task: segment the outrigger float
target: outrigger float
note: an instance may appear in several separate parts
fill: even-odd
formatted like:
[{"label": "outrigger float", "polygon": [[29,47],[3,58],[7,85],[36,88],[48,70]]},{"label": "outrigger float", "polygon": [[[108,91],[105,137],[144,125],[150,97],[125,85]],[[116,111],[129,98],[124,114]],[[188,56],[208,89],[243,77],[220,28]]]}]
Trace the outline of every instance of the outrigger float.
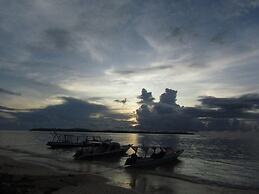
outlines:
[{"label": "outrigger float", "polygon": [[67,134],[60,134],[54,131],[52,135],[52,140],[46,143],[48,144],[45,145],[49,146],[54,149],[63,148],[83,147],[91,146],[92,145],[96,143],[105,142],[110,142],[111,140],[112,139],[108,139],[102,140],[100,136],[83,136]]},{"label": "outrigger float", "polygon": [[[170,163],[177,160],[177,158],[185,151],[183,150],[175,150],[170,147],[152,146],[153,147],[135,146],[131,146],[132,150],[133,148],[134,153],[129,156],[125,163],[125,167],[141,167],[156,166],[168,163]],[[145,156],[139,156],[141,152]]]}]

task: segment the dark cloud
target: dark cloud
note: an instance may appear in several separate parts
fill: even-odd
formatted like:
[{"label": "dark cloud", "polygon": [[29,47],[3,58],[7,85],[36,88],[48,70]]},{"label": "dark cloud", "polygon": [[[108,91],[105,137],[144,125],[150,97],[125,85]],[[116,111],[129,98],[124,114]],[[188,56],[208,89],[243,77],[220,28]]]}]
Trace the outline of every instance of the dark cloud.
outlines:
[{"label": "dark cloud", "polygon": [[201,105],[197,107],[192,107],[185,108],[185,113],[198,118],[206,123],[206,128],[213,130],[249,130],[253,129],[258,128],[259,114],[259,94],[252,93],[254,94],[247,94],[240,96],[228,98],[220,98],[209,96],[205,96],[200,98]]},{"label": "dark cloud", "polygon": [[11,108],[10,107],[0,106],[0,112],[4,112],[13,111],[17,111],[17,109]]},{"label": "dark cloud", "polygon": [[48,29],[44,31],[46,38],[49,41],[46,43],[52,44],[54,45],[56,49],[64,49],[71,45],[72,39],[71,35],[70,35],[69,31],[62,29],[58,29],[59,28],[55,29]]},{"label": "dark cloud", "polygon": [[164,130],[171,131],[169,130],[180,131],[193,130],[202,129],[203,127],[202,123],[197,119],[190,115],[184,113],[184,108],[179,106],[176,102],[176,97],[177,91],[173,90],[167,88],[164,93],[160,96],[160,102],[153,102],[154,99],[151,94],[151,92],[147,93],[146,89],[142,89],[142,100],[143,98],[143,96],[148,96],[145,98],[150,99],[152,96],[152,102],[154,103],[150,103],[150,100],[143,100],[142,101],[140,108],[136,110],[137,116],[137,120],[139,125],[138,127],[143,129],[154,130]]},{"label": "dark cloud", "polygon": [[159,102],[154,102],[151,104],[147,104],[143,103],[137,111],[137,120],[140,128],[155,130],[189,130],[245,130],[258,129],[259,127],[258,123],[259,119],[259,94],[248,94],[237,97],[227,98],[221,98],[206,96],[200,98],[201,105],[194,107],[181,107],[176,102],[177,91],[173,90],[167,88],[163,94],[161,94]]},{"label": "dark cloud", "polygon": [[127,98],[126,98],[122,100],[117,100],[119,99],[114,100],[114,101],[119,103],[126,104],[127,100]]},{"label": "dark cloud", "polygon": [[225,44],[226,32],[219,32],[213,36],[210,40],[210,42],[220,44]]},{"label": "dark cloud", "polygon": [[225,111],[241,111],[254,110],[259,108],[259,94],[258,94],[252,93],[254,94],[248,94],[237,97],[229,98],[220,98],[209,96],[202,97],[198,100],[200,101],[202,106],[210,108],[216,108]]},{"label": "dark cloud", "polygon": [[[34,77],[39,79],[26,78],[18,74],[16,75],[11,74],[8,70],[4,70],[0,73],[2,73],[1,78],[1,85],[5,86],[7,88],[17,88],[17,90],[22,92],[23,93],[19,96],[12,96],[13,102],[17,102],[15,104],[19,104],[18,108],[34,107],[36,106],[31,106],[29,105],[34,104],[40,106],[41,106],[43,101],[44,102],[46,99],[50,99],[54,96],[72,95],[70,91],[67,90],[62,88],[55,83],[45,82],[40,79],[39,76],[35,75],[36,76]],[[16,108],[14,104],[13,103],[8,103],[10,98],[7,98],[10,96],[4,95],[0,100],[0,105],[4,105],[9,106]],[[16,91],[11,91],[17,93],[19,93]]]},{"label": "dark cloud", "polygon": [[1,94],[5,94],[17,96],[21,96],[21,93],[15,92],[2,88],[0,88],[0,94],[3,93]]},{"label": "dark cloud", "polygon": [[198,118],[205,119],[205,120],[211,118],[224,119],[222,118],[231,119],[250,119],[254,120],[255,119],[259,119],[259,114],[255,112],[244,111],[230,110],[232,109],[226,110],[218,109],[214,109],[202,107],[185,107],[184,109],[185,113],[196,117]]},{"label": "dark cloud", "polygon": [[[109,108],[103,105],[95,104],[91,103],[78,99],[70,97],[61,97],[64,103],[56,105],[51,105],[44,108],[38,109],[34,109],[23,111],[9,112],[13,118],[12,119],[4,118],[0,118],[1,128],[8,129],[25,129],[42,127],[53,128],[53,127],[60,128],[69,128],[80,127],[80,128],[103,129],[122,128],[130,125],[127,121],[125,121],[128,117],[127,116],[112,112]],[[8,110],[8,108],[4,107],[3,108]]]},{"label": "dark cloud", "polygon": [[172,36],[176,36],[177,37],[182,35],[183,34],[183,30],[179,27],[175,27],[173,31],[172,32]]},{"label": "dark cloud", "polygon": [[[184,93],[192,102],[197,94],[205,93],[207,88],[214,87],[216,82],[218,90],[233,90],[240,93],[247,91],[258,92],[258,54],[259,44],[258,33],[259,2],[254,0],[226,0],[211,1],[169,0],[161,1],[151,0],[148,4],[144,1],[92,0],[72,0],[53,1],[1,0],[0,5],[0,82],[2,88],[10,88],[15,91],[22,91],[22,96],[5,96],[0,99],[0,104],[21,107],[27,107],[29,103],[40,106],[44,100],[60,95],[77,96],[109,96],[110,101],[117,98],[114,91],[120,91],[124,96],[128,95],[128,87],[117,88],[123,84],[136,87],[154,83],[154,92],[160,91],[161,84],[173,85],[177,87],[186,86]],[[182,115],[180,119],[187,115],[192,118],[211,118],[218,119],[223,116],[230,118],[253,118],[257,116],[248,108],[240,104],[219,106],[208,102],[216,99],[204,99],[203,107],[183,108],[176,104],[176,93],[165,92],[161,97],[160,102],[155,103],[151,93],[146,91],[140,95],[140,103],[143,107],[143,114],[148,109],[151,115],[158,114],[163,119],[166,113],[170,119],[173,115]],[[138,75],[138,79],[129,79],[133,75]],[[132,101],[133,95],[127,97]]]},{"label": "dark cloud", "polygon": [[172,27],[169,31],[171,32],[167,33],[170,35],[166,36],[166,39],[171,40],[171,39],[175,39],[179,41],[180,43],[184,43],[184,41],[186,34],[182,28],[177,26],[177,27],[172,26]]},{"label": "dark cloud", "polygon": [[141,96],[140,94],[137,98],[141,100],[137,103],[142,104],[152,104],[155,98],[153,98],[152,93],[153,92],[147,92],[147,91],[144,87],[141,92]]},{"label": "dark cloud", "polygon": [[172,65],[160,65],[162,66],[158,66],[148,67],[138,68],[123,70],[116,70],[112,72],[112,73],[124,75],[135,74],[146,72],[149,72],[162,70],[174,68],[173,67]]},{"label": "dark cloud", "polygon": [[160,99],[160,103],[162,103],[174,105],[176,104],[176,101],[177,91],[170,89],[166,88],[165,91],[165,93],[161,94]]},{"label": "dark cloud", "polygon": [[71,47],[74,48],[76,44],[77,43],[73,41],[73,35],[68,29],[60,28],[53,28],[47,27],[47,28],[38,33],[40,34],[38,38],[32,42],[28,43],[26,47],[28,51],[35,55],[36,57],[43,58],[42,56],[43,52],[44,54],[48,52],[63,52],[67,50],[72,50]]}]

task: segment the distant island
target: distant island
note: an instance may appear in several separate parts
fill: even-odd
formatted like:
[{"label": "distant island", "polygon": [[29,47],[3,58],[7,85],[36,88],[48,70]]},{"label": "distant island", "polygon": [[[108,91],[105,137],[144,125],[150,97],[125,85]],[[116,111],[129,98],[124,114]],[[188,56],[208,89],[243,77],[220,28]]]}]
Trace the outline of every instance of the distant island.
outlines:
[{"label": "distant island", "polygon": [[65,129],[59,128],[33,128],[35,129],[30,129],[30,131],[50,131],[67,132],[86,132],[103,133],[129,133],[146,134],[172,134],[189,135],[193,135],[196,133],[192,132],[188,132],[172,131],[153,131],[135,130],[125,130],[121,131],[117,130],[94,130],[90,129],[76,128]]}]

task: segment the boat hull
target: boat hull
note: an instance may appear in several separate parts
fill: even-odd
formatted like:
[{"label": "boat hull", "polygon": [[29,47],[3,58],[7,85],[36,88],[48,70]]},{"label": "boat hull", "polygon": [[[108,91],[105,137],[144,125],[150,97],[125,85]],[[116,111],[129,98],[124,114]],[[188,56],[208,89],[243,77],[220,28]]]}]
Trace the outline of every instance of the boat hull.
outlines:
[{"label": "boat hull", "polygon": [[94,146],[98,146],[101,142],[87,142],[89,143],[85,142],[74,143],[60,142],[48,142],[46,145],[53,149],[63,148],[67,148],[82,147]]},{"label": "boat hull", "polygon": [[148,158],[143,158],[137,159],[135,163],[129,164],[125,163],[125,167],[128,168],[135,168],[155,166],[166,164],[173,162],[182,154],[183,150],[180,150],[172,154],[169,154],[163,157],[158,159]]},{"label": "boat hull", "polygon": [[52,142],[48,142],[46,145],[53,149],[62,148],[69,148],[78,147],[82,147],[87,146],[87,145],[80,143],[62,143]]},{"label": "boat hull", "polygon": [[129,146],[122,146],[121,149],[111,151],[102,153],[89,153],[91,154],[87,153],[77,154],[77,152],[74,156],[74,159],[77,160],[89,160],[101,158],[108,158],[112,157],[121,156],[125,155],[127,151],[129,148]]}]

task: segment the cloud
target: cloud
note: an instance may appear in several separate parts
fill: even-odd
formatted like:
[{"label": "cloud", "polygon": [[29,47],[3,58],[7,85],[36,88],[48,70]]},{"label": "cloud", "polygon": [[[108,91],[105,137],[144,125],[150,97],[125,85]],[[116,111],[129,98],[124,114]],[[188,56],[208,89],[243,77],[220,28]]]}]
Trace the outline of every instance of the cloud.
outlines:
[{"label": "cloud", "polygon": [[137,116],[137,120],[139,125],[138,127],[142,129],[160,131],[158,130],[175,131],[180,131],[193,130],[202,129],[203,127],[202,123],[196,118],[184,113],[184,108],[179,106],[176,102],[176,97],[177,91],[173,90],[167,88],[163,94],[161,94],[159,102],[153,102],[153,98],[150,91],[149,93],[144,89],[142,89],[142,95],[147,97],[143,99],[149,99],[152,97],[152,103],[150,103],[150,100],[142,100],[140,108],[136,110]]},{"label": "cloud", "polygon": [[171,105],[176,105],[176,101],[177,91],[170,89],[166,88],[165,91],[165,93],[161,94],[160,99],[160,103],[163,103]]},{"label": "cloud", "polygon": [[220,110],[229,111],[242,111],[255,110],[259,108],[259,94],[253,93],[251,94],[246,94],[238,97],[226,98],[220,98],[209,96],[202,97],[198,100],[200,101],[202,106],[204,107],[222,109]]},{"label": "cloud", "polygon": [[[12,111],[7,112],[14,118],[11,119],[0,117],[1,128],[2,127],[6,129],[19,129],[42,128],[73,128],[77,127],[81,128],[100,129],[119,129],[123,128],[127,126],[129,127],[129,123],[127,122],[128,116],[117,113],[114,112],[107,107],[103,105],[95,104],[75,98],[69,97],[60,97],[63,101],[63,103],[56,105],[50,105],[44,108],[34,109],[23,111],[16,110],[16,112]],[[3,107],[3,110],[13,110],[6,107]]]},{"label": "cloud", "polygon": [[114,100],[114,102],[125,104],[126,104],[127,100],[127,98],[126,98],[122,100],[115,99],[117,100]]},{"label": "cloud", "polygon": [[160,70],[164,70],[173,68],[173,66],[171,65],[161,65],[159,66],[154,66],[148,67],[138,68],[123,70],[116,70],[111,72],[111,73],[123,75],[138,74],[144,73],[155,72]]},{"label": "cloud", "polygon": [[3,89],[5,88],[0,88],[0,94],[3,93],[1,94],[5,94],[17,96],[21,96],[21,93],[14,92],[9,90]]},{"label": "cloud", "polygon": [[207,96],[200,97],[199,101],[201,102],[201,106],[191,107],[181,107],[176,102],[177,91],[173,90],[167,88],[163,94],[161,94],[159,102],[154,102],[150,104],[143,103],[137,110],[137,120],[140,128],[154,130],[175,130],[179,131],[192,130],[246,130],[259,129],[258,120],[259,122],[259,94],[246,94],[238,97],[222,98]]},{"label": "cloud", "polygon": [[200,97],[199,101],[201,102],[201,105],[196,107],[189,107],[185,108],[185,113],[191,115],[200,119],[207,125],[206,129],[217,130],[249,130],[259,128],[258,122],[259,120],[259,94],[251,93],[252,94],[247,94],[235,97],[224,98],[220,98],[209,96]]},{"label": "cloud", "polygon": [[55,47],[57,49],[64,49],[68,47],[71,43],[71,36],[69,32],[63,29],[47,29],[45,32],[46,37],[48,41],[47,43],[51,44],[52,43]]},{"label": "cloud", "polygon": [[141,96],[140,94],[137,98],[141,100],[137,103],[142,104],[152,104],[155,98],[153,98],[152,93],[153,92],[147,92],[147,91],[144,87],[141,92]]},{"label": "cloud", "polygon": [[259,94],[251,93],[253,94],[246,94],[241,96],[226,98],[220,98],[209,96],[200,97],[199,101],[201,102],[201,105],[196,107],[189,107],[185,108],[186,113],[190,114],[196,117],[206,119],[224,119],[226,120],[231,119],[248,120],[252,121],[258,119],[259,119]]},{"label": "cloud", "polygon": [[[33,107],[43,106],[42,102],[51,96],[64,95],[75,96],[82,98],[93,96],[109,96],[110,101],[114,99],[119,99],[118,93],[129,98],[131,103],[136,96],[132,95],[143,86],[153,88],[153,93],[159,93],[162,87],[173,86],[182,90],[182,103],[195,104],[197,96],[204,95],[222,95],[221,90],[226,95],[233,95],[248,92],[258,92],[258,76],[259,72],[258,63],[259,34],[258,19],[258,1],[250,0],[232,0],[204,1],[174,0],[158,1],[152,0],[147,3],[143,1],[136,1],[100,0],[96,1],[66,0],[59,1],[47,0],[30,1],[26,0],[1,0],[0,5],[0,82],[2,88],[10,88],[15,91],[22,91],[22,97],[8,96],[0,99],[1,104],[13,107],[21,107],[34,101]],[[126,88],[117,82],[128,84]],[[165,109],[156,107],[161,111]],[[116,109],[117,103],[113,103]],[[27,99],[27,103],[23,102]]]},{"label": "cloud", "polygon": [[[201,130],[248,130],[259,129],[259,94],[253,93],[243,95],[234,97],[222,98],[211,96],[203,96],[198,99],[201,105],[193,107],[185,107],[177,104],[177,91],[172,89],[166,88],[164,93],[161,94],[158,102],[155,102],[152,93],[143,88],[140,95],[138,97],[140,106],[136,111],[136,119],[138,124],[137,128],[153,131],[178,131]],[[45,127],[50,128],[54,127],[59,128],[72,128],[77,127],[95,129],[122,129],[129,128],[131,123],[128,121],[131,115],[117,113],[108,107],[104,105],[92,103],[76,98],[75,97],[57,97],[63,102],[53,105],[49,105],[44,108],[24,109],[11,108],[4,106],[0,106],[0,124],[2,128],[9,129],[24,129]]]},{"label": "cloud", "polygon": [[3,106],[0,106],[0,112],[16,111],[15,112],[19,109],[17,109]]},{"label": "cloud", "polygon": [[93,96],[95,97],[91,97],[87,98],[87,100],[92,101],[99,101],[104,99],[104,97],[98,96]]},{"label": "cloud", "polygon": [[224,32],[219,32],[217,33],[213,36],[212,37],[210,40],[212,43],[223,44],[225,43],[225,39],[227,35],[227,32],[223,31]]},{"label": "cloud", "polygon": [[77,44],[73,39],[74,38],[73,33],[68,30],[70,29],[58,28],[54,28],[48,27],[48,28],[44,30],[39,32],[39,37],[34,41],[27,45],[27,50],[36,56],[40,53],[44,53],[53,52],[60,53],[65,52],[69,50],[70,52],[74,49]]}]

